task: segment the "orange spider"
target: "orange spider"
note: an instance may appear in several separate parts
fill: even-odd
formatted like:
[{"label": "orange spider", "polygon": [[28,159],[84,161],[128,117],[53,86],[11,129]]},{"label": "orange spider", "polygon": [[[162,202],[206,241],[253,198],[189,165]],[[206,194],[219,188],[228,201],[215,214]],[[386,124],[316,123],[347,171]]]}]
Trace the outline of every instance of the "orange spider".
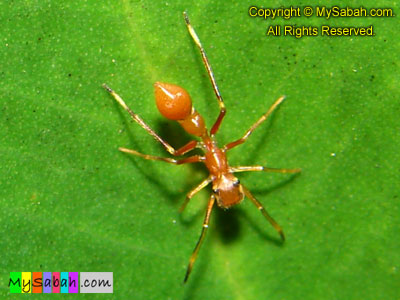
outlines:
[{"label": "orange spider", "polygon": [[252,133],[275,109],[284,99],[284,95],[276,100],[266,113],[261,116],[246,132],[240,139],[227,144],[221,148],[218,147],[215,136],[226,113],[224,102],[220,93],[207,57],[199,39],[190,22],[185,11],[184,17],[188,31],[199,49],[217,99],[220,109],[219,116],[209,132],[206,127],[203,118],[192,105],[191,99],[186,90],[176,85],[158,82],[154,83],[156,103],[159,112],[168,119],[177,121],[186,132],[201,139],[199,140],[192,140],[182,147],[176,150],[165,141],[156,133],[135,113],[130,109],[118,94],[105,84],[103,86],[140,126],[164,146],[167,151],[174,156],[180,156],[196,148],[204,150],[204,156],[196,155],[180,159],[160,157],[140,153],[134,150],[119,147],[120,151],[150,160],[158,160],[178,165],[183,164],[200,162],[204,163],[209,172],[209,176],[196,187],[187,194],[185,201],[179,210],[182,211],[193,196],[210,183],[212,183],[212,192],[208,204],[201,234],[194,250],[190,258],[184,282],[188,279],[209,225],[210,216],[216,199],[218,207],[226,209],[241,202],[245,195],[249,198],[280,235],[282,240],[285,240],[284,234],[280,226],[268,213],[261,204],[239,180],[235,177],[234,172],[260,171],[284,173],[299,173],[301,169],[285,169],[269,168],[261,166],[241,166],[233,167],[229,166],[226,155],[227,151],[245,142]]}]

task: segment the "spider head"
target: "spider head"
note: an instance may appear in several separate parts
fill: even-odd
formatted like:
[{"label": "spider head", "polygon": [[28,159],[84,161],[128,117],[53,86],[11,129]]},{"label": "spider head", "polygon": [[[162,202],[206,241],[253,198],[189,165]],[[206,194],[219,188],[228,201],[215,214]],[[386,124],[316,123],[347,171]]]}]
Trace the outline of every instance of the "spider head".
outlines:
[{"label": "spider head", "polygon": [[224,174],[215,179],[213,183],[213,192],[216,198],[218,206],[222,208],[226,209],[232,206],[241,202],[244,197],[244,193],[241,185],[239,180],[232,174],[228,173],[229,174]]}]

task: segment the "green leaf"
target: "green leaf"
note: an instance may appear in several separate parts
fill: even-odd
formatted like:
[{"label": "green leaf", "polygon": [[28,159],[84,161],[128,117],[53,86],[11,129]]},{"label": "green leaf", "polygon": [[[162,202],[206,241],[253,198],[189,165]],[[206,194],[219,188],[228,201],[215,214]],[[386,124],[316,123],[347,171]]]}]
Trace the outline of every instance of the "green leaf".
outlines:
[{"label": "green leaf", "polygon": [[[131,1],[43,1],[3,1],[0,5],[1,35],[0,112],[0,203],[1,295],[8,295],[9,272],[38,271],[114,272],[114,299],[295,299],[396,299],[400,298],[399,187],[400,156],[399,151],[399,18],[339,18],[327,20],[318,17],[268,20],[248,17],[248,10],[251,5],[279,8],[282,3],[220,3],[212,1],[145,2]],[[227,115],[217,136],[220,145],[239,138],[280,95],[286,95],[287,99],[266,123],[256,130],[249,141],[228,153],[232,165],[262,165],[285,168],[303,168],[299,176],[263,173],[238,174],[241,180],[284,228],[287,240],[282,245],[277,234],[248,199],[228,212],[214,208],[209,231],[187,284],[182,284],[188,261],[199,236],[210,190],[206,189],[194,197],[181,217],[177,212],[187,193],[207,175],[203,165],[175,166],[128,156],[118,151],[119,145],[153,155],[168,156],[163,149],[119,107],[101,86],[104,81],[120,94],[131,108],[176,148],[191,139],[178,125],[162,118],[155,107],[152,84],[156,81],[178,84],[188,90],[198,111],[204,116],[209,128],[218,114],[218,106],[198,51],[186,30],[182,14],[185,9],[188,13],[208,55],[227,108]],[[265,35],[268,25],[373,27],[375,37],[274,37]],[[388,6],[367,0],[362,5],[367,8]],[[96,294],[89,299],[110,299],[109,295]]]}]

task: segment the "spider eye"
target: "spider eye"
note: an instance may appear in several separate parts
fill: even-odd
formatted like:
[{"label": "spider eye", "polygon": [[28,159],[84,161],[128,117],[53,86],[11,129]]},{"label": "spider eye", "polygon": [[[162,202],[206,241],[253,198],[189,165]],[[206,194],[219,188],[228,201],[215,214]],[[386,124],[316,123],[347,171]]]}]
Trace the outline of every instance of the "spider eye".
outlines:
[{"label": "spider eye", "polygon": [[214,194],[218,194],[219,193],[219,189],[214,189],[212,190]]},{"label": "spider eye", "polygon": [[234,187],[235,186],[239,186],[240,185],[240,181],[238,180],[237,180],[233,182]]}]

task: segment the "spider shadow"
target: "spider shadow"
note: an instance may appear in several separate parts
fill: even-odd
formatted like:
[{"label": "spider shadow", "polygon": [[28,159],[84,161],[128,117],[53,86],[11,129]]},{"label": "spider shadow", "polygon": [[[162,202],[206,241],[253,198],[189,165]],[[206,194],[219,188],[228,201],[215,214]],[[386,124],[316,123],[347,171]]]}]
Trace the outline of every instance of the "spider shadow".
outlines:
[{"label": "spider shadow", "polygon": [[[260,222],[254,220],[254,217],[250,216],[245,210],[237,206],[231,208],[226,210],[217,207],[217,204],[214,205],[212,214],[216,216],[210,220],[216,224],[209,224],[213,229],[214,234],[218,235],[218,239],[225,245],[231,244],[240,238],[242,234],[241,229],[241,225],[244,222],[248,222],[253,230],[263,239],[277,246],[282,247],[284,243],[267,220],[266,220],[262,214],[258,216],[263,219],[265,226],[260,227]],[[258,194],[268,194],[285,186],[295,180],[298,174],[293,174],[291,177],[272,186],[266,189],[253,191]],[[186,224],[191,224],[203,215],[204,215],[204,209],[203,212],[199,211],[196,215],[192,217],[190,222],[185,221]],[[246,198],[242,201],[251,201]],[[256,206],[252,206],[253,209],[257,209]],[[272,230],[266,228],[270,227]]]},{"label": "spider shadow", "polygon": [[[128,157],[135,167],[146,179],[149,182],[163,194],[174,203],[183,203],[186,192],[188,192],[198,183],[194,181],[193,176],[189,176],[188,179],[184,183],[183,189],[185,193],[183,196],[181,192],[172,192],[165,183],[160,176],[155,176],[155,171],[151,163],[169,164],[167,163],[158,161],[148,162],[144,162],[144,159],[133,155],[123,154]],[[185,132],[177,123],[165,120],[158,120],[155,125],[150,127],[154,128],[155,132],[172,146],[176,149],[185,144],[191,140],[190,135]],[[142,150],[141,144],[134,135],[135,129],[131,129],[131,126],[138,127],[138,130],[143,130],[131,119],[127,117],[125,112],[116,101],[113,102],[120,117],[129,139],[132,146],[127,146],[127,148],[132,148],[140,153],[151,154]],[[160,143],[156,142],[161,150],[166,155],[159,155],[165,157],[172,157]],[[188,164],[191,169],[196,173],[195,169],[198,169],[198,163],[194,164]],[[183,156],[184,157],[190,156],[199,153],[197,149]],[[206,178],[207,174],[205,169],[203,166],[204,178]],[[155,139],[148,134],[150,140]]]},{"label": "spider shadow", "polygon": [[[151,163],[141,162],[145,160],[144,159],[127,154],[122,154],[130,160],[135,167],[146,179],[149,182],[162,192],[168,199],[178,199],[180,194],[173,192],[169,189],[167,187],[161,179],[160,181],[161,176],[154,176],[155,171]],[[135,129],[144,131],[136,122],[126,116],[125,110],[121,109],[120,105],[114,100],[114,104],[122,122],[127,135],[132,146],[118,145],[119,147],[122,146],[127,148],[131,148],[139,152],[147,154],[146,151],[142,151],[141,143],[138,140],[134,135]],[[168,154],[162,146],[162,145],[158,143],[163,150]],[[149,135],[149,140],[154,139]],[[132,126],[137,128],[133,129],[132,130]],[[163,162],[154,162],[157,163],[165,163]]]},{"label": "spider shadow", "polygon": [[[284,246],[284,241],[278,237],[277,233],[273,230],[276,235],[272,235],[269,233],[265,233],[264,225],[262,228],[255,222],[253,218],[249,217],[246,212],[242,211],[241,213],[248,222],[255,232],[257,232],[260,237],[281,247]],[[278,183],[268,188],[264,189],[253,189],[252,194],[258,194],[267,195],[275,191],[280,189],[294,181],[300,174],[299,173],[295,174],[292,174],[289,178]],[[261,213],[259,216],[265,220],[266,227],[269,226],[270,228],[274,228],[270,224],[264,217]],[[263,204],[264,208],[268,211],[268,207]]]},{"label": "spider shadow", "polygon": [[215,216],[214,220],[215,224],[214,228],[219,240],[226,245],[230,244],[240,238],[241,234],[241,228],[239,220],[240,214],[240,209],[237,207],[233,207],[228,210],[220,209],[219,207],[215,207],[214,210]]},{"label": "spider shadow", "polygon": [[[159,120],[156,125],[157,131],[163,139],[176,149],[178,149],[186,144],[190,141],[198,139],[190,135],[176,122],[169,121],[165,120]],[[190,163],[179,166],[181,167],[189,168],[189,174],[192,174],[194,176],[189,176],[184,179],[182,191],[184,191],[183,195],[181,192],[178,204],[183,204],[187,193],[197,186],[200,182],[209,176],[206,168],[203,163]],[[200,149],[195,148],[182,156],[176,158],[182,158],[189,157],[195,155],[205,155]],[[203,174],[199,180],[197,174]],[[168,158],[173,156],[167,153]],[[163,150],[164,148],[160,145]]]}]

